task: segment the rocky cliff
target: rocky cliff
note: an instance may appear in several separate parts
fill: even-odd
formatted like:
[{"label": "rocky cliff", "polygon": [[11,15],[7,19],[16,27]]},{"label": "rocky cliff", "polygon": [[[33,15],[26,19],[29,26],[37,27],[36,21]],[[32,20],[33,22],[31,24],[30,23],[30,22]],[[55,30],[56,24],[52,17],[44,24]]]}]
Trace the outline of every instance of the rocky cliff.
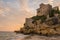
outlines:
[{"label": "rocky cliff", "polygon": [[37,15],[30,18],[26,18],[26,22],[24,23],[24,27],[20,29],[19,33],[28,34],[38,34],[43,35],[41,34],[46,35],[51,35],[60,34],[60,14],[59,7],[58,6],[54,7],[53,7],[49,4],[45,4],[41,3],[39,8],[37,10]]}]

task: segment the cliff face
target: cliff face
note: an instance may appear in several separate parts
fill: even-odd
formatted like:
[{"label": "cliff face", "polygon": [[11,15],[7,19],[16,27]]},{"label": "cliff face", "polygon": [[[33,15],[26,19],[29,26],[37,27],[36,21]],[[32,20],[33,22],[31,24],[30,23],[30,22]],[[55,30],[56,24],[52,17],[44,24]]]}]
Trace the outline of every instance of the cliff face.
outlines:
[{"label": "cliff face", "polygon": [[26,21],[23,28],[20,29],[22,30],[18,31],[25,34],[32,34],[30,33],[35,34],[33,33],[38,34],[46,34],[44,35],[48,34],[46,35],[55,34],[60,34],[60,15],[59,8],[57,7],[53,7],[52,9],[52,6],[48,4],[43,4],[43,3],[39,6],[41,7],[37,9],[37,15],[30,18],[26,18]]}]

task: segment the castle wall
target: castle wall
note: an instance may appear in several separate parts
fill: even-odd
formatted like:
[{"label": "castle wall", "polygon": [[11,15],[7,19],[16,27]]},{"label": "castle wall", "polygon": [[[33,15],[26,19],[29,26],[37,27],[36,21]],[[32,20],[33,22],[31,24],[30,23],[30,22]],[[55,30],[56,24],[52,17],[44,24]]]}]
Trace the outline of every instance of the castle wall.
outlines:
[{"label": "castle wall", "polygon": [[52,8],[52,6],[48,4],[42,4],[41,3],[40,8],[37,9],[37,16],[47,15],[51,12]]},{"label": "castle wall", "polygon": [[34,21],[30,18],[26,18],[25,27],[30,26],[28,27],[33,27],[35,25],[31,22]]}]

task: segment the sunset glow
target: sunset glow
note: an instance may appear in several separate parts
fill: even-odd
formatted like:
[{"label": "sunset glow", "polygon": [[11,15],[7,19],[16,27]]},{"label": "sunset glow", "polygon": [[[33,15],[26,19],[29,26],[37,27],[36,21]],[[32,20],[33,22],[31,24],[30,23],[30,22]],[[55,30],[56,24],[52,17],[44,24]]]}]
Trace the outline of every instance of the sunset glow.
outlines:
[{"label": "sunset glow", "polygon": [[39,6],[39,4],[44,3],[49,3],[54,6],[57,6],[55,5],[60,6],[60,0],[0,0],[0,31],[13,31],[18,30],[25,25],[23,25],[25,21],[25,18],[28,18],[36,15],[36,10]]}]

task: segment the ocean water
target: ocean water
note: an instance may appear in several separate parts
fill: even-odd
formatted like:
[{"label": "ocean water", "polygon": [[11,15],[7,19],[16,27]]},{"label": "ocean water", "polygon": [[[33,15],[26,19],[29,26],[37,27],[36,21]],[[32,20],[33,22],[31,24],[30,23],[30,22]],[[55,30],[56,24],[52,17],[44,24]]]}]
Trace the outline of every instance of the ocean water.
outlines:
[{"label": "ocean water", "polygon": [[13,32],[0,32],[0,40],[23,40],[24,36],[25,37],[29,35],[17,34]]},{"label": "ocean water", "polygon": [[37,35],[29,35],[17,34],[13,32],[0,32],[0,40],[60,40],[60,36],[55,36],[49,37]]}]

